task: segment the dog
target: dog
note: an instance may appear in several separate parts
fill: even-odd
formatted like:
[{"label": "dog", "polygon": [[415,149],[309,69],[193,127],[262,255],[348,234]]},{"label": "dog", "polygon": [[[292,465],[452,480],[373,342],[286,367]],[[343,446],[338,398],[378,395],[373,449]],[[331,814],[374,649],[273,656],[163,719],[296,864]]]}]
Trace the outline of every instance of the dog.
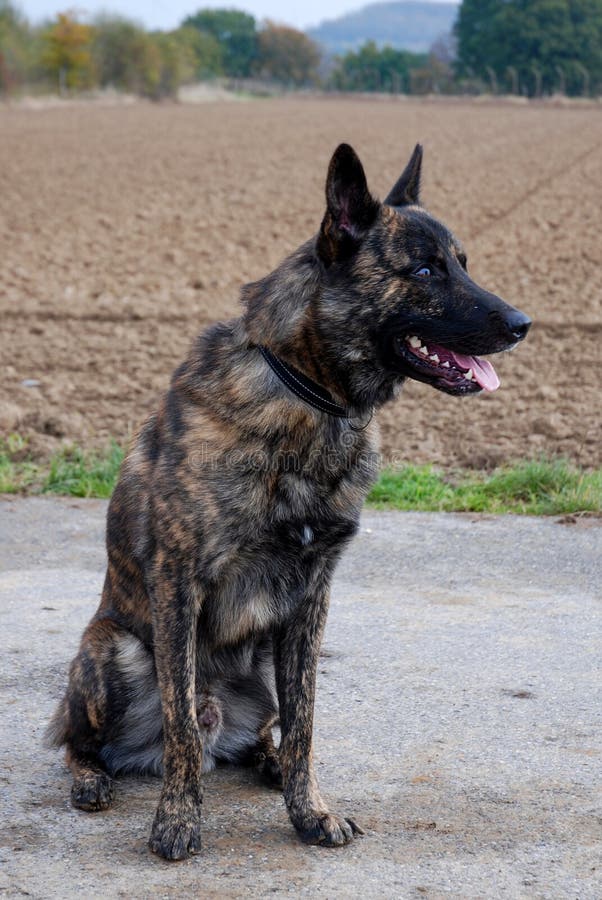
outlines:
[{"label": "dog", "polygon": [[[330,811],[319,790],[312,760],[313,709],[318,656],[329,603],[329,589],[337,559],[358,528],[361,506],[377,474],[377,428],[371,413],[394,398],[408,377],[455,396],[495,390],[499,383],[492,364],[476,355],[506,351],[527,336],[530,318],[477,285],[467,273],[465,253],[457,239],[419,204],[422,149],[419,145],[383,204],[370,193],[362,164],[351,146],[342,143],[331,158],[326,181],[326,210],[318,232],[265,278],[243,287],[243,316],[211,327],[198,338],[185,362],[176,370],[164,400],[134,438],[109,505],[107,527],[108,566],[100,606],[85,631],[70,671],[67,691],[48,728],[48,740],[64,746],[73,778],[72,803],[84,810],[106,810],[114,798],[113,775],[122,772],[151,772],[164,777],[149,842],[151,850],[172,861],[201,850],[202,774],[219,762],[252,764],[283,792],[292,824],[304,841],[330,847],[344,845],[363,832],[352,818]],[[271,728],[280,722],[280,747],[275,747]]]}]

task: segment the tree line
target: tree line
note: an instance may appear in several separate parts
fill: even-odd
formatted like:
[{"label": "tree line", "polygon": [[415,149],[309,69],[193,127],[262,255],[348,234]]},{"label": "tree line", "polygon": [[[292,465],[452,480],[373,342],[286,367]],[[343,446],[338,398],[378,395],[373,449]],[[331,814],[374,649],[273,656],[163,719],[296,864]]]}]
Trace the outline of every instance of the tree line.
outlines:
[{"label": "tree line", "polygon": [[320,47],[301,31],[271,22],[258,23],[252,15],[232,9],[201,9],[172,31],[149,31],[121,16],[102,13],[90,22],[81,22],[74,13],[63,13],[41,26],[33,27],[9,0],[0,0],[0,94],[38,85],[65,92],[109,87],[153,98],[173,96],[182,84],[219,77],[273,81],[292,88],[311,87],[348,91],[407,93],[508,92],[539,96],[545,93],[592,94],[602,90],[602,0],[462,0],[453,35],[442,36],[427,53],[419,54],[367,41],[360,49],[327,60]]},{"label": "tree line", "polygon": [[599,95],[602,91],[602,0],[462,0],[453,33],[439,38],[425,55],[386,47],[379,48],[371,42],[339,59],[331,75],[331,85],[344,90],[354,90],[417,93],[509,93],[535,97],[557,93],[582,96]]},{"label": "tree line", "polygon": [[171,31],[149,31],[120,15],[102,14],[88,23],[81,22],[74,13],[61,13],[52,21],[34,28],[9,0],[0,0],[0,92],[9,93],[23,86],[48,86],[62,92],[111,87],[153,98],[174,95],[180,85],[219,76],[273,80],[295,87],[316,83],[321,54],[316,44],[296,29],[267,22],[259,28],[253,16],[233,10],[202,10],[184,20],[179,28]]},{"label": "tree line", "polygon": [[576,95],[598,94],[602,89],[602,0],[504,0],[463,0],[454,31],[457,41],[456,77],[484,85],[494,92],[509,92],[537,96],[556,91]]}]

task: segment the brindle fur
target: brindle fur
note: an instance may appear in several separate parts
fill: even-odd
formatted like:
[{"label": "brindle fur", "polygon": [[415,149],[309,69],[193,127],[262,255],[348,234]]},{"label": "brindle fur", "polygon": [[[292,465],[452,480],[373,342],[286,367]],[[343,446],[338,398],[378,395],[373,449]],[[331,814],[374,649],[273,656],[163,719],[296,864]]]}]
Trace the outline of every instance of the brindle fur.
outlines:
[{"label": "brindle fur", "polygon": [[[65,745],[73,778],[72,801],[87,810],[107,809],[113,798],[113,774],[124,770],[163,774],[162,791],[150,838],[150,848],[169,860],[200,851],[201,774],[220,760],[257,763],[272,782],[282,785],[291,820],[304,840],[329,846],[345,844],[360,830],[351,819],[331,813],[320,794],[312,760],[313,713],[317,660],[328,608],[330,582],[338,558],[357,528],[363,501],[376,474],[377,425],[358,428],[377,406],[392,398],[409,372],[394,358],[390,335],[424,322],[461,352],[492,352],[513,343],[499,321],[511,309],[472,283],[464,271],[461,248],[449,232],[417,206],[421,155],[419,147],[384,205],[369,194],[361,164],[350,147],[342,144],[333,156],[327,179],[327,210],[319,232],[264,279],[243,289],[246,310],[242,318],[213,326],[198,338],[185,362],[177,369],[157,413],[146,421],[132,443],[109,506],[107,529],[108,567],[100,604],[71,666],[67,692],[48,729],[52,742]],[[353,410],[355,421],[330,417],[299,400],[278,380],[258,349],[259,343],[309,376]],[[407,272],[429,252],[446,258],[453,285],[430,292]],[[484,320],[475,298],[495,300],[498,319]],[[280,749],[274,749],[271,729],[279,717],[281,733]]]}]

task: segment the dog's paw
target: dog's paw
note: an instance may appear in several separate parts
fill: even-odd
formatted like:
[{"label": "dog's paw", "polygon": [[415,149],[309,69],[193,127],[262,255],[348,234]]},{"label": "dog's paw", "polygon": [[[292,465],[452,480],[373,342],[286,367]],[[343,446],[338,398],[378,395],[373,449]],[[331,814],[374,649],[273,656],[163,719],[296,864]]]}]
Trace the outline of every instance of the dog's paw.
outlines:
[{"label": "dog's paw", "polygon": [[279,761],[275,754],[267,754],[261,753],[257,755],[256,763],[257,771],[263,783],[276,790],[283,790],[283,778]]},{"label": "dog's paw", "polygon": [[342,846],[351,842],[355,836],[364,834],[363,830],[351,819],[344,818],[329,813],[306,818],[299,824],[294,825],[303,842],[328,847],[335,847]]},{"label": "dog's paw", "polygon": [[158,813],[153,824],[149,841],[149,846],[152,851],[168,860],[180,860],[201,851],[201,825],[199,817],[186,817],[176,814],[162,815]]},{"label": "dog's paw", "polygon": [[112,804],[114,797],[114,788],[112,779],[104,773],[89,773],[75,778],[71,791],[71,803],[77,808],[88,811],[98,811],[105,810]]}]

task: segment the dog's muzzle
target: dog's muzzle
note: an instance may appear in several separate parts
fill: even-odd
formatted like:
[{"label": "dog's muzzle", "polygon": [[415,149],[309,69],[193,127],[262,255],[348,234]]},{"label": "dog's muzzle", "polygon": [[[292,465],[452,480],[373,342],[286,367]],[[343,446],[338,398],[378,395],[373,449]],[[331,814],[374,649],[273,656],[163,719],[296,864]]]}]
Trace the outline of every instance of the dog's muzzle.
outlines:
[{"label": "dog's muzzle", "polygon": [[[500,380],[493,366],[489,361],[471,353],[460,353],[434,341],[415,334],[398,334],[394,340],[395,353],[404,370],[404,374],[417,380],[430,384],[434,387],[447,393],[463,395],[482,391],[493,392],[500,386]],[[519,342],[524,339],[531,325],[531,320],[520,311],[511,309],[507,317],[503,317],[497,312],[490,314],[496,318],[494,325],[496,336],[485,352],[498,352],[511,349]]]}]

